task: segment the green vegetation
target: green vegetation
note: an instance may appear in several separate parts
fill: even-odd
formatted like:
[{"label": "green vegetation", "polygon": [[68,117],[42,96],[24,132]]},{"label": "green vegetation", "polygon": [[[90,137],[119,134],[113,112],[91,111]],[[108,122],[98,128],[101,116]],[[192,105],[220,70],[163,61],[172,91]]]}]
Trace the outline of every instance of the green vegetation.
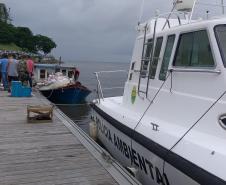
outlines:
[{"label": "green vegetation", "polygon": [[35,37],[34,35],[33,41],[35,44],[36,50],[43,51],[45,54],[50,53],[53,48],[56,48],[57,45],[49,38],[45,36],[40,35],[36,35]]},{"label": "green vegetation", "polygon": [[7,9],[5,5],[6,4],[0,3],[0,19],[2,22],[6,22],[11,20],[9,16],[8,10]]},{"label": "green vegetation", "polygon": [[22,49],[16,45],[14,44],[0,44],[0,50],[16,51],[22,51]]},{"label": "green vegetation", "polygon": [[[1,43],[3,47],[4,46],[11,48],[12,45],[14,49],[15,45],[17,49],[21,47],[22,51],[31,52],[33,53],[42,52],[46,54],[50,53],[52,49],[57,47],[56,43],[50,38],[46,36],[40,35],[33,35],[32,31],[29,28],[25,27],[16,27],[12,24],[8,23],[11,21],[5,6],[2,5],[4,4],[0,4],[0,45]],[[6,50],[5,47],[2,49]],[[1,7],[5,7],[3,8],[1,10]]]}]

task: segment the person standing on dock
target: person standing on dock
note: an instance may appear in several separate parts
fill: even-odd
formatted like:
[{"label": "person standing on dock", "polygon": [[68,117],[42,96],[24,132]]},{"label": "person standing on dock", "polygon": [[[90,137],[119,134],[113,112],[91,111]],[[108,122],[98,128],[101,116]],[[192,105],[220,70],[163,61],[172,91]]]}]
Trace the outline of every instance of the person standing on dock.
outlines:
[{"label": "person standing on dock", "polygon": [[2,79],[5,92],[7,89],[8,91],[8,86],[7,71],[8,61],[7,54],[4,53],[1,58],[0,61],[1,69]]},{"label": "person standing on dock", "polygon": [[26,56],[22,56],[20,60],[19,59],[18,67],[19,79],[22,83],[24,86],[25,81],[26,83],[28,79],[28,75],[26,61]]},{"label": "person standing on dock", "polygon": [[8,60],[7,72],[8,76],[9,88],[9,92],[11,87],[11,82],[14,81],[18,81],[18,61],[16,60],[14,55],[9,55]]},{"label": "person standing on dock", "polygon": [[30,87],[32,88],[32,79],[34,68],[34,63],[31,57],[29,55],[28,58],[26,62],[28,75],[28,79]]},{"label": "person standing on dock", "polygon": [[[0,85],[2,85],[2,78],[1,67],[1,63],[0,65]],[[1,57],[0,56],[0,58],[1,58]]]}]

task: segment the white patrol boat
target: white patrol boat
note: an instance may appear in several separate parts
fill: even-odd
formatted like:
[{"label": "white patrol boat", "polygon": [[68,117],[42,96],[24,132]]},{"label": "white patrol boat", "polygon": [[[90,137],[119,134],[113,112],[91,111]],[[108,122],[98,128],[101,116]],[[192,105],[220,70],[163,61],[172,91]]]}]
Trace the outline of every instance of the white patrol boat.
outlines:
[{"label": "white patrol boat", "polygon": [[[174,4],[173,11],[167,14],[161,15],[145,23],[138,26],[139,34],[136,41],[128,76],[124,89],[124,96],[118,97],[104,98],[99,80],[98,83],[99,97],[92,106],[93,112],[93,119],[97,126],[97,136],[111,154],[125,166],[133,170],[136,177],[144,185],[195,185],[199,184],[208,185],[221,185],[226,184],[226,62],[226,17],[210,18],[206,20],[192,21],[192,15],[197,1],[177,0]],[[185,18],[180,19],[182,13]],[[173,15],[178,18],[173,20]]]}]

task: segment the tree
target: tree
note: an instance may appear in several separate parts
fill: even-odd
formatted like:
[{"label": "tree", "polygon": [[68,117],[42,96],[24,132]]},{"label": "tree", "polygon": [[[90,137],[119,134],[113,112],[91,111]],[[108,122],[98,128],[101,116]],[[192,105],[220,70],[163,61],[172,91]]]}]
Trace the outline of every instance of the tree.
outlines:
[{"label": "tree", "polygon": [[37,52],[36,47],[34,41],[34,37],[32,32],[29,28],[25,27],[17,27],[15,33],[15,44],[20,47],[24,50],[26,50],[32,52]]},{"label": "tree", "polygon": [[15,38],[15,27],[13,25],[5,23],[5,22],[0,21],[0,43],[6,44],[10,43],[9,44],[14,42]]},{"label": "tree", "polygon": [[40,35],[36,35],[34,36],[31,30],[27,27],[15,27],[14,25],[10,24],[11,19],[10,18],[9,12],[6,7],[4,3],[0,3],[0,43],[7,44],[15,43],[13,44],[15,44],[23,50],[26,51],[36,53],[41,50],[44,54],[47,54],[51,52],[51,50],[57,46],[55,42],[50,38],[46,36]]},{"label": "tree", "polygon": [[50,38],[42,35],[38,35],[34,36],[34,42],[36,46],[36,50],[41,51],[45,54],[46,54],[50,53],[52,49],[57,47],[56,43]]},{"label": "tree", "polygon": [[0,3],[0,21],[1,21],[6,23],[11,21],[9,13],[5,5],[6,4]]}]

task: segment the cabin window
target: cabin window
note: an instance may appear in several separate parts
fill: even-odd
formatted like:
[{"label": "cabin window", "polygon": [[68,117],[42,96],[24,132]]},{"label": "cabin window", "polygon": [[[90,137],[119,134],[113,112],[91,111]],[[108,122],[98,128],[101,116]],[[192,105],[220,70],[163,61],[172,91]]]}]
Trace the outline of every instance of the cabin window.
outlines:
[{"label": "cabin window", "polygon": [[45,79],[46,77],[46,70],[45,69],[41,69],[40,72],[40,79]]},{"label": "cabin window", "polygon": [[135,62],[133,62],[131,68],[131,70],[134,70],[135,64]]},{"label": "cabin window", "polygon": [[133,73],[130,73],[129,78],[130,82],[132,79]]},{"label": "cabin window", "polygon": [[68,71],[68,77],[71,78],[73,77],[74,72],[72,71]]},{"label": "cabin window", "polygon": [[149,39],[147,43],[146,43],[144,47],[144,51],[142,61],[141,76],[142,78],[146,78],[148,67],[148,66],[150,59],[151,54],[153,45],[152,40],[153,39]]},{"label": "cabin window", "polygon": [[215,32],[218,43],[220,50],[223,62],[225,67],[226,67],[226,25],[219,25],[215,27]]},{"label": "cabin window", "polygon": [[60,68],[56,68],[55,71],[55,73],[60,72]]},{"label": "cabin window", "polygon": [[160,69],[159,79],[164,81],[165,79],[166,81],[166,76],[168,69],[169,64],[172,52],[172,51],[174,44],[175,39],[175,35],[172,35],[168,36],[168,37],[165,50],[164,55],[162,62],[161,71]]},{"label": "cabin window", "polygon": [[163,37],[159,37],[161,38],[157,38],[155,49],[152,63],[150,66],[150,78],[153,79],[155,78],[157,66],[158,65],[159,57],[161,50],[163,39]]},{"label": "cabin window", "polygon": [[152,39],[149,39],[147,43],[146,42],[145,51],[146,49],[145,53],[145,57],[146,59],[150,59],[152,49],[153,43],[152,44]]},{"label": "cabin window", "polygon": [[188,33],[182,34],[179,39],[178,46],[175,59],[173,64],[174,66],[183,67],[212,67],[214,66],[214,62],[210,45],[208,37],[206,30],[201,30],[203,31],[199,31]]},{"label": "cabin window", "polygon": [[62,70],[62,73],[65,77],[66,75],[66,70],[64,70],[66,69]]}]

